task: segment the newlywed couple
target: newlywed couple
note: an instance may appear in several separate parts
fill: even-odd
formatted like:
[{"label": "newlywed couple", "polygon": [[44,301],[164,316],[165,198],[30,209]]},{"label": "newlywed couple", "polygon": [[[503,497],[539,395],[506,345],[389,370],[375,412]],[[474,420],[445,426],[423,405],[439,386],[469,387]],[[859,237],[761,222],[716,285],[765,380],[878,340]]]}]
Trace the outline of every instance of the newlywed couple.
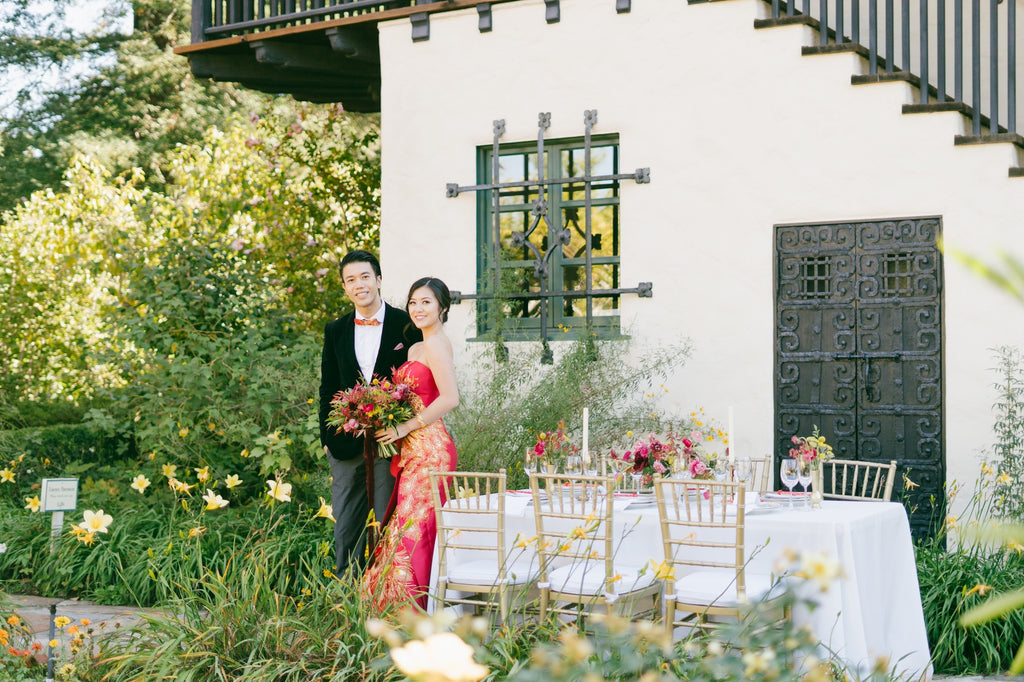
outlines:
[{"label": "newlywed couple", "polygon": [[[372,254],[362,250],[349,252],[340,263],[344,291],[355,306],[354,312],[326,324],[320,390],[320,433],[332,473],[332,509],[335,520],[336,563],[339,576],[366,568],[363,578],[365,590],[381,604],[413,600],[425,609],[436,530],[428,473],[430,469],[452,471],[456,464],[456,449],[441,419],[459,403],[451,344],[443,330],[451,302],[449,290],[441,280],[431,277],[420,278],[410,288],[405,312],[384,302],[381,296],[382,275],[379,260]],[[368,382],[375,376],[392,378],[412,385],[417,416],[410,420],[376,433],[374,438],[352,436],[325,426],[333,395],[362,381]],[[377,444],[401,441],[399,453],[391,460],[376,457]],[[367,535],[374,535],[375,523],[384,529],[367,562]],[[370,510],[375,521],[367,525]]]}]

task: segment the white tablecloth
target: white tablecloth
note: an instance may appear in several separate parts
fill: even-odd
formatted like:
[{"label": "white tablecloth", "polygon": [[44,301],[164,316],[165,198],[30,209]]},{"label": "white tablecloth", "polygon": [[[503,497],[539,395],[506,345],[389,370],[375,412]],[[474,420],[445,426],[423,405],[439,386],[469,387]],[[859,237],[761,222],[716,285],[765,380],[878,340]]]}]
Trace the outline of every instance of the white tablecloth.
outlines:
[{"label": "white tablecloth", "polygon": [[[768,573],[785,550],[821,552],[840,561],[844,575],[824,593],[809,584],[804,587],[820,606],[811,612],[799,611],[793,617],[800,623],[807,623],[821,641],[851,667],[866,672],[883,655],[900,673],[931,678],[930,658],[908,519],[903,505],[896,503],[826,500],[818,510],[780,508],[756,510],[746,515],[746,543],[750,570]],[[616,537],[621,539],[616,555],[636,559],[645,556],[661,562],[663,552],[656,506],[639,506],[630,498],[616,499]],[[505,527],[508,546],[512,548],[518,539],[530,539],[536,534],[531,498],[528,494],[509,492],[506,501]],[[434,580],[437,572],[435,555]]]}]

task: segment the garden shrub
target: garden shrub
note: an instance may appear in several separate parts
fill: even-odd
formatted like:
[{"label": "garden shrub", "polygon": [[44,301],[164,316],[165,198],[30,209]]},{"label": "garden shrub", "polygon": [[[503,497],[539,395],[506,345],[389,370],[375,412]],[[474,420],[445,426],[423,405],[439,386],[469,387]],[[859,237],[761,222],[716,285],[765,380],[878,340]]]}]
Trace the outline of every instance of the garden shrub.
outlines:
[{"label": "garden shrub", "polygon": [[26,455],[19,469],[24,470],[26,476],[35,476],[34,483],[45,477],[61,477],[72,471],[85,471],[76,465],[102,465],[120,463],[135,456],[132,440],[123,434],[113,433],[93,425],[80,423],[70,423],[34,428],[25,428],[0,431],[0,462],[9,462]]}]

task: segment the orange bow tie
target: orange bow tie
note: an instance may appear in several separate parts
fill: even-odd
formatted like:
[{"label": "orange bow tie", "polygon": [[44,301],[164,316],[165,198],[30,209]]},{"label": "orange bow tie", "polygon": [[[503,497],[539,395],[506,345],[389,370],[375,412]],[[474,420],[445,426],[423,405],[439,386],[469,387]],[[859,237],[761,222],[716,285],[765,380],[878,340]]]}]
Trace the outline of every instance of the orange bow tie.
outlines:
[{"label": "orange bow tie", "polygon": [[380,326],[380,321],[375,318],[367,319],[363,319],[356,317],[354,321],[356,325],[361,326]]}]

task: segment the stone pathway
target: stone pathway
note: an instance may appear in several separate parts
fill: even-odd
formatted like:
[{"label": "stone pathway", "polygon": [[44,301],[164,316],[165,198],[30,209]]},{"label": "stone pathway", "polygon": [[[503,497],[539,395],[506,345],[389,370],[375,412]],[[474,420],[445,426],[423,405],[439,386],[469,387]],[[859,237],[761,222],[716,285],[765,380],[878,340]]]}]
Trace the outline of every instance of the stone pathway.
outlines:
[{"label": "stone pathway", "polygon": [[[94,632],[110,633],[137,623],[148,613],[159,613],[158,609],[144,609],[122,606],[106,606],[76,599],[59,599],[25,595],[13,595],[3,594],[0,598],[0,603],[5,609],[9,608],[25,622],[33,635],[33,641],[40,643],[45,651],[50,639],[49,627],[51,616],[50,605],[56,605],[55,616],[66,616],[83,631],[90,629]],[[82,618],[90,623],[86,626],[82,626]]]}]

